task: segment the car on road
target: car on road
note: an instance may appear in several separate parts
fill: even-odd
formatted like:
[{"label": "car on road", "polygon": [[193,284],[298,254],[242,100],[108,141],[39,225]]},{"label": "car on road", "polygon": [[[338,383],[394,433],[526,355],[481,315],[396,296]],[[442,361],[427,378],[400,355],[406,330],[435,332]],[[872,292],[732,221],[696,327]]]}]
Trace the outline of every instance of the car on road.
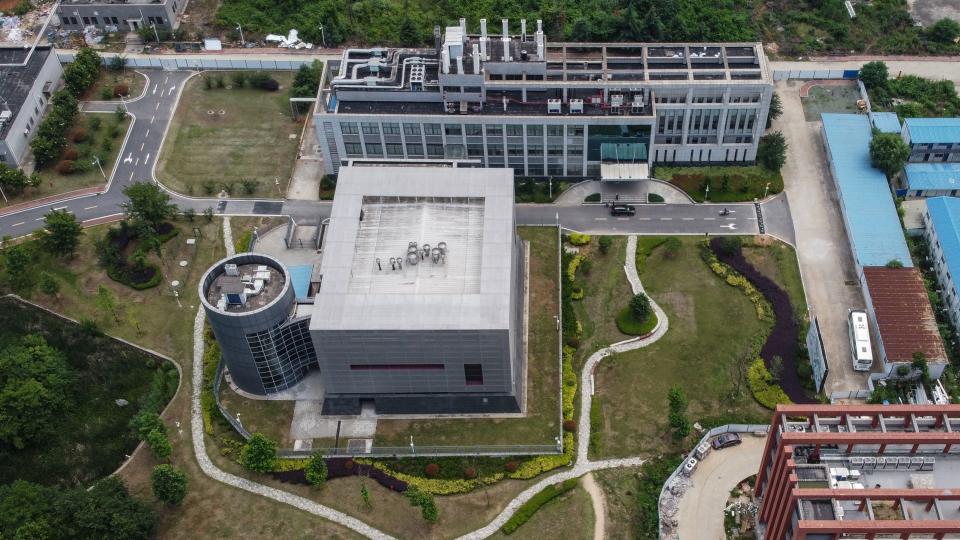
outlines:
[{"label": "car on road", "polygon": [[636,211],[635,207],[633,205],[621,204],[615,204],[611,206],[611,215],[616,216],[631,216],[635,215]]},{"label": "car on road", "polygon": [[712,440],[712,445],[715,450],[726,448],[738,445],[742,443],[742,441],[739,435],[735,433],[726,433],[718,436]]}]

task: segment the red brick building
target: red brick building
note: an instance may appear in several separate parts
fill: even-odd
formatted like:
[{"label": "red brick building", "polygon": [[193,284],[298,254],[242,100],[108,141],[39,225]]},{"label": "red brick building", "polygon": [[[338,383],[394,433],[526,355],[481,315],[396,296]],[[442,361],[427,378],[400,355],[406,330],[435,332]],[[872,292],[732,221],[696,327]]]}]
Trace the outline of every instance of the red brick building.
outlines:
[{"label": "red brick building", "polygon": [[960,539],[960,405],[779,405],[775,411],[756,482],[756,494],[761,501],[758,517],[759,529],[767,540],[900,539]]}]

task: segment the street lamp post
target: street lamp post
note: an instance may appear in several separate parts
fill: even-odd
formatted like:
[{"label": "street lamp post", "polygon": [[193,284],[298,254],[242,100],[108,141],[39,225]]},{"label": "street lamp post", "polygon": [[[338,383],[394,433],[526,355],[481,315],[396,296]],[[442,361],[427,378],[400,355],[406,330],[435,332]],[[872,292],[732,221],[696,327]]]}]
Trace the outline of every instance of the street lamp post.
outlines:
[{"label": "street lamp post", "polygon": [[241,40],[241,45],[245,47],[245,42],[242,30],[242,27],[240,23],[237,23],[237,28],[240,34]]},{"label": "street lamp post", "polygon": [[770,186],[770,182],[767,182],[765,186],[764,199],[767,197],[769,188]]},{"label": "street lamp post", "polygon": [[275,180],[275,184],[277,188],[278,192],[278,194],[282,196],[282,192],[280,186],[280,182],[278,177],[276,177]]},{"label": "street lamp post", "polygon": [[155,23],[151,23],[151,25],[150,25],[154,32],[157,43],[159,44],[160,42],[158,31]]},{"label": "street lamp post", "polygon": [[321,32],[321,35],[323,48],[327,48],[325,40],[324,26],[323,24],[319,24],[319,28]]},{"label": "street lamp post", "polygon": [[709,184],[706,185],[705,194],[705,198],[704,202],[707,202],[709,195]]},{"label": "street lamp post", "polygon": [[97,165],[104,179],[106,180],[106,176],[100,160],[98,156],[94,156],[94,160],[92,164],[93,164]]}]

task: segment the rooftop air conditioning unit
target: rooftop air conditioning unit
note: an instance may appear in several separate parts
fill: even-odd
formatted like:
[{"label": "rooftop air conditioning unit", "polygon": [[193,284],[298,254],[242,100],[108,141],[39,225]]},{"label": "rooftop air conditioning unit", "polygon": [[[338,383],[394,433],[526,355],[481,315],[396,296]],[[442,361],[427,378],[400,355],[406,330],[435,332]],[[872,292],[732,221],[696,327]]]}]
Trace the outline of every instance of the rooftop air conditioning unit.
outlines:
[{"label": "rooftop air conditioning unit", "polygon": [[569,109],[571,114],[583,114],[584,110],[584,104],[582,99],[570,99],[569,102]]},{"label": "rooftop air conditioning unit", "polygon": [[227,276],[238,276],[240,275],[237,264],[229,263],[224,265],[224,271]]},{"label": "rooftop air conditioning unit", "polygon": [[560,99],[548,99],[548,114],[560,114],[562,111],[562,103]]},{"label": "rooftop air conditioning unit", "polygon": [[618,108],[622,106],[624,102],[624,96],[621,94],[612,94],[610,97],[610,103],[611,107]]},{"label": "rooftop air conditioning unit", "polygon": [[695,470],[698,464],[698,460],[694,457],[690,457],[684,462],[682,471],[685,476],[691,476]]}]

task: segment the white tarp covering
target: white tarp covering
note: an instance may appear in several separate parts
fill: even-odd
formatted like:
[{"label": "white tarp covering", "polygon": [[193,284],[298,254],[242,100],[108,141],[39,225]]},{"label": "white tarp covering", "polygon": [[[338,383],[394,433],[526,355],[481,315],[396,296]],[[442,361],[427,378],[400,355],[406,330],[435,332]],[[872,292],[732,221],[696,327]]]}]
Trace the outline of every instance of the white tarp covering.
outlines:
[{"label": "white tarp covering", "polygon": [[220,40],[215,38],[205,38],[203,41],[203,46],[205,50],[210,51],[222,51],[222,44]]},{"label": "white tarp covering", "polygon": [[643,180],[649,178],[649,168],[647,163],[601,163],[601,179],[608,181]]}]

